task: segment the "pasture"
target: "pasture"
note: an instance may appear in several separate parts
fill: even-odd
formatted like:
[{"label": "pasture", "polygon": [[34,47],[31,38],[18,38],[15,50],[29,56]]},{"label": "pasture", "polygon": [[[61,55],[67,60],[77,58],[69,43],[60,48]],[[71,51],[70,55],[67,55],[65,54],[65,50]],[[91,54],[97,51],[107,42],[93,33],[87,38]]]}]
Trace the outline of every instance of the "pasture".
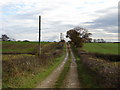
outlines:
[{"label": "pasture", "polygon": [[119,54],[118,51],[118,49],[119,43],[85,43],[83,47],[82,46],[82,50],[87,51],[85,52],[95,53],[108,54]]}]

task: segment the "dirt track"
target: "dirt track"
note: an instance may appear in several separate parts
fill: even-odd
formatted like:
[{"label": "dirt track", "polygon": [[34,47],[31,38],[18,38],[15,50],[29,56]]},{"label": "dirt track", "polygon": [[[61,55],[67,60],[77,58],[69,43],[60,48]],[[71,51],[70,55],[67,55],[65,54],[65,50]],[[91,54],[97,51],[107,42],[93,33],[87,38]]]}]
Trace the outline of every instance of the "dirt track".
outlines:
[{"label": "dirt track", "polygon": [[52,73],[43,81],[35,88],[53,88],[53,86],[54,86],[56,81],[64,67],[65,62],[68,60],[68,51],[66,47],[66,56],[64,60]]},{"label": "dirt track", "polygon": [[64,83],[63,88],[80,88],[80,84],[78,78],[77,65],[75,61],[76,61],[76,60],[71,49],[70,50],[72,58],[72,63],[71,61],[70,69],[67,75],[65,81],[64,79]]},{"label": "dirt track", "polygon": [[[63,84],[62,88],[80,88],[80,84],[78,79],[77,66],[76,61],[75,63],[76,60],[71,49],[70,48],[71,58],[72,56],[72,61],[70,66],[70,70],[69,70],[68,74],[67,74]],[[54,88],[55,83],[57,80],[57,79],[64,68],[64,65],[65,63],[68,59],[68,53],[69,55],[68,50],[66,47],[66,56],[64,60],[51,74],[43,81],[35,88]]]}]

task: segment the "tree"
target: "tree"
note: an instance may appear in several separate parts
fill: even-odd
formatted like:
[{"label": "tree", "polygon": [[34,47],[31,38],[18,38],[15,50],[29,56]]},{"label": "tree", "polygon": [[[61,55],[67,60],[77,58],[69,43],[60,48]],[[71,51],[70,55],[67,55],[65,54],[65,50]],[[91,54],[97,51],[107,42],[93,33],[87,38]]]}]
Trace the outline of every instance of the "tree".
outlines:
[{"label": "tree", "polygon": [[2,41],[9,41],[11,39],[5,34],[3,35],[2,36]]},{"label": "tree", "polygon": [[105,43],[105,40],[103,39],[101,39],[101,43]]},{"label": "tree", "polygon": [[94,42],[100,43],[104,43],[107,42],[103,39],[94,39],[93,43]]},{"label": "tree", "polygon": [[29,40],[25,40],[22,42],[29,42]]},{"label": "tree", "polygon": [[93,42],[96,43],[98,41],[95,39],[93,39]]},{"label": "tree", "polygon": [[92,34],[87,32],[89,31],[88,30],[84,28],[78,27],[76,27],[72,29],[68,31],[67,30],[67,34],[66,37],[71,39],[71,42],[77,47],[82,47],[84,41],[85,42],[91,42],[91,40],[93,39],[89,38]]},{"label": "tree", "polygon": [[2,37],[2,41],[17,41],[13,38],[8,37],[6,34],[3,34]]}]

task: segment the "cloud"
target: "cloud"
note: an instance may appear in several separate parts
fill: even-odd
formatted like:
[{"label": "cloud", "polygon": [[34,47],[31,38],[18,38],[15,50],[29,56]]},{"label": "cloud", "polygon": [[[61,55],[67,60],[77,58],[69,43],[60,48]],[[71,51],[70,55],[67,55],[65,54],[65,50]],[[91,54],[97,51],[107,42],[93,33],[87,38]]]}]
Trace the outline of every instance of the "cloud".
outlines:
[{"label": "cloud", "polygon": [[110,13],[104,16],[99,18],[94,21],[95,24],[99,26],[96,27],[103,27],[107,26],[105,27],[117,26],[117,14],[118,16],[117,12],[115,13]]},{"label": "cloud", "polygon": [[[89,0],[63,0],[65,1],[57,0],[4,0],[0,5],[0,6],[2,9],[2,18],[0,18],[0,20],[2,23],[2,27],[3,33],[6,33],[18,40],[19,39],[23,40],[24,39],[34,40],[36,41],[38,37],[38,16],[41,15],[42,17],[42,40],[51,40],[49,41],[59,40],[59,35],[62,31],[64,33],[64,37],[66,32],[66,31],[74,27],[79,25],[87,28],[90,29],[91,32],[96,33],[99,31],[101,33],[99,37],[103,37],[103,36],[108,37],[111,35],[106,33],[117,33],[117,27],[116,23],[117,17],[117,12],[116,14],[118,0],[95,0],[97,1]],[[104,29],[101,31],[97,29],[99,29]],[[105,35],[101,36],[103,32]],[[95,34],[94,37],[96,37]]]},{"label": "cloud", "polygon": [[92,22],[86,22],[84,23],[89,25],[88,28],[100,29],[104,29],[104,31],[114,33],[118,33],[118,21],[117,14],[118,16],[117,12],[115,13],[110,13],[98,18]]},{"label": "cloud", "polygon": [[[84,24],[89,24],[90,26],[88,27],[93,28],[100,28],[101,29],[102,28],[106,30],[108,32],[116,32],[117,34],[117,28],[115,27],[118,27],[118,20],[117,16],[118,16],[117,12],[115,13],[110,13],[105,15],[101,17],[100,17],[92,22],[87,22]],[[114,29],[116,30],[113,30]]]},{"label": "cloud", "polygon": [[102,13],[102,15],[96,19],[91,22],[87,22],[83,23],[88,26],[86,26],[90,31],[91,32],[93,33],[93,38],[97,38],[112,39],[116,39],[117,42],[118,38],[118,11],[117,13],[118,8],[116,7],[112,7],[108,8],[104,10],[97,11],[98,15],[100,13]]}]

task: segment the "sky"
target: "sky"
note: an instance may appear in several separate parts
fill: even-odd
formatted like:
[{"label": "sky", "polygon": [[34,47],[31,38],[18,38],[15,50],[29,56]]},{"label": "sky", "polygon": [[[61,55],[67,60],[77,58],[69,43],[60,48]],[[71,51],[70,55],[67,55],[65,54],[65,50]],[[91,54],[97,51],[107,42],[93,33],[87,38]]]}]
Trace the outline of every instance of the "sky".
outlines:
[{"label": "sky", "polygon": [[[118,1],[120,0],[1,0],[0,5],[0,11],[1,15],[0,19],[1,25],[0,30],[1,28],[0,34],[7,34],[8,36],[17,40],[23,40],[38,41],[38,21],[39,16],[41,16],[41,37],[42,41],[59,41],[60,39],[60,33],[63,33],[64,37],[65,38],[66,34],[67,31],[77,26],[79,26],[88,29],[89,32],[92,33],[92,38],[95,39],[101,38],[106,40],[107,41],[118,41]],[[69,40],[67,39],[65,39],[65,40]]]}]

